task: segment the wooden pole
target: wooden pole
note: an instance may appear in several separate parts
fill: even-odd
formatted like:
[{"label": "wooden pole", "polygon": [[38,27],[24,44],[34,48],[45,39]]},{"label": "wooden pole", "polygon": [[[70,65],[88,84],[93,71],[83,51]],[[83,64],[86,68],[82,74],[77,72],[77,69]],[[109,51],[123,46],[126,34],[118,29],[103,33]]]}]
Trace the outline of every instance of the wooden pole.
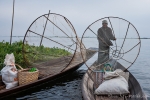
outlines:
[{"label": "wooden pole", "polygon": [[15,0],[13,0],[13,9],[12,18],[12,22],[11,31],[10,42],[10,46],[12,42],[12,38],[13,26],[14,14],[14,10]]},{"label": "wooden pole", "polygon": [[45,26],[44,27],[43,34],[41,39],[40,46],[42,45],[43,38],[47,24],[48,19],[50,14],[50,10],[49,9],[48,18],[46,20]]}]

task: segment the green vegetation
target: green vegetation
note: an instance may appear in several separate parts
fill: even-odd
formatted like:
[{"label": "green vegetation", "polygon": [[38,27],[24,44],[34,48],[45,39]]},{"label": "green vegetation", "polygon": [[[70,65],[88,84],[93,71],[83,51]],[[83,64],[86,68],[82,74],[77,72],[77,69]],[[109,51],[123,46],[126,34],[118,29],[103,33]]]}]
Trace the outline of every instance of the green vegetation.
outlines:
[{"label": "green vegetation", "polygon": [[6,65],[2,64],[4,63],[4,61],[6,54],[14,53],[15,58],[15,62],[20,65],[24,68],[27,66],[32,65],[32,63],[38,63],[52,59],[55,59],[59,57],[70,55],[71,53],[64,49],[59,49],[61,48],[55,47],[51,48],[42,46],[37,46],[26,44],[24,45],[24,49],[22,49],[23,47],[23,43],[22,41],[16,42],[15,42],[10,45],[9,42],[3,42],[5,41],[1,42],[0,43],[0,69],[1,69]]},{"label": "green vegetation", "polygon": [[34,67],[32,68],[31,69],[30,67],[29,72],[34,72],[38,70]]}]

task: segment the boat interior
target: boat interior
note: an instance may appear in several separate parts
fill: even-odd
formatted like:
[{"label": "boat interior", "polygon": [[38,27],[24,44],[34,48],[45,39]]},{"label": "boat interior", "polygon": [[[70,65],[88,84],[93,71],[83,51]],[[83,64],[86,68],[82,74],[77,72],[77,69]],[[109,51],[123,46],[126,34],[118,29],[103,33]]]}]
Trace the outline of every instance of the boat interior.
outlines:
[{"label": "boat interior", "polygon": [[[125,72],[129,72],[129,76],[128,80],[129,90],[130,94],[126,95],[109,95],[111,94],[105,95],[95,95],[94,92],[97,87],[98,89],[98,87],[102,82],[102,76],[101,72],[97,72],[102,68],[101,66],[96,68],[97,67],[93,67],[96,65],[96,61],[87,71],[83,78],[82,83],[82,92],[84,100],[146,100],[145,95],[144,95],[141,87],[140,86],[140,85],[133,75],[127,70],[125,70],[125,66],[124,68],[120,63],[116,62],[114,69],[114,70],[117,69],[121,69],[127,71]],[[114,64],[115,60],[111,59],[108,63]],[[142,97],[143,98],[138,98],[138,96]]]}]

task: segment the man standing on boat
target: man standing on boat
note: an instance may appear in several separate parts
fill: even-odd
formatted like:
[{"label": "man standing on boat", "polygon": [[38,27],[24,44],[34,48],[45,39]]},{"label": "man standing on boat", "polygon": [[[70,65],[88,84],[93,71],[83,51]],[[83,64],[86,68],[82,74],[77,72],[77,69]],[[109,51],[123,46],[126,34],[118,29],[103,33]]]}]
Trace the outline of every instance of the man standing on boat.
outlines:
[{"label": "man standing on boat", "polygon": [[98,59],[97,63],[100,64],[104,63],[105,62],[109,59],[109,52],[110,46],[112,46],[113,45],[111,41],[109,40],[115,40],[117,39],[113,36],[111,28],[107,26],[108,24],[107,20],[103,20],[102,23],[102,27],[98,29],[97,34],[97,38],[99,42],[99,46]]}]

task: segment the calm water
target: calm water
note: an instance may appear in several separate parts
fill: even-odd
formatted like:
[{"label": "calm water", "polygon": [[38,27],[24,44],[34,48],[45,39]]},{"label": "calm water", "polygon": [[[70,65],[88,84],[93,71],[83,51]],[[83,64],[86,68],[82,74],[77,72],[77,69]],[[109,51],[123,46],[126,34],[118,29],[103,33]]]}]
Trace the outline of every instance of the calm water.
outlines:
[{"label": "calm water", "polygon": [[[82,100],[81,87],[81,80],[87,68],[84,64],[82,67],[73,73],[65,77],[58,82],[54,83],[49,82],[41,85],[35,88],[30,89],[21,93],[19,93],[16,95],[9,97],[9,100],[11,97],[11,100],[13,99],[22,100]],[[136,61],[129,70],[136,78],[142,87],[145,93],[148,97],[149,100],[150,100],[150,40],[146,39],[148,40],[142,40],[142,45],[140,54],[137,60]]]},{"label": "calm water", "polygon": [[150,100],[150,41],[148,38],[147,40],[143,40],[141,41],[142,43],[141,51],[139,56],[138,58],[132,67],[129,69],[130,71],[136,78],[140,84],[148,98],[148,100]]}]

